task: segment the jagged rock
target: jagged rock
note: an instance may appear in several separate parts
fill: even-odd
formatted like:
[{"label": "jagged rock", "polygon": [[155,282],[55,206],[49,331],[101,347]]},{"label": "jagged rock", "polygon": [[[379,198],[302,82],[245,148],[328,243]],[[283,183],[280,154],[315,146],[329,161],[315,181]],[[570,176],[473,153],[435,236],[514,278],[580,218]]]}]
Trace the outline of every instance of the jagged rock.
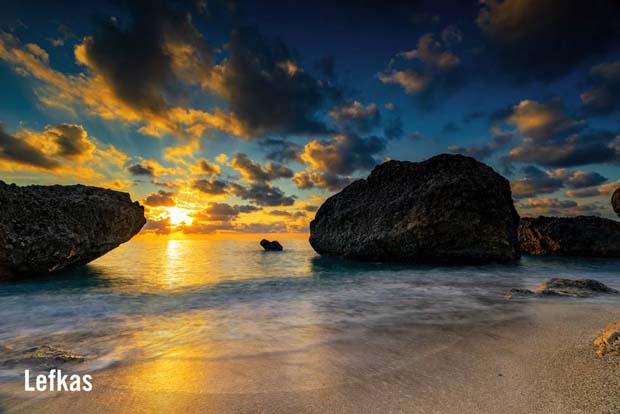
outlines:
[{"label": "jagged rock", "polygon": [[612,196],[611,201],[614,212],[619,216],[620,216],[620,188],[616,189]]},{"label": "jagged rock", "polygon": [[48,345],[42,345],[25,350],[17,353],[15,352],[9,353],[7,358],[2,361],[1,366],[8,367],[30,365],[46,367],[53,367],[72,362],[82,362],[85,360],[84,356],[56,347]]},{"label": "jagged rock", "polygon": [[609,324],[594,341],[594,345],[596,346],[597,350],[597,355],[602,356],[607,354],[620,355],[620,321],[616,321],[616,322]]},{"label": "jagged rock", "polygon": [[0,278],[9,276],[52,272],[71,266],[85,264],[97,258],[132,238],[145,225],[144,210],[137,202],[133,203],[128,194],[106,189],[81,185],[63,186],[31,186],[21,187],[0,182]]},{"label": "jagged rock", "polygon": [[269,241],[265,239],[260,240],[260,245],[267,251],[281,251],[283,250],[283,246],[277,241]]},{"label": "jagged rock", "polygon": [[522,218],[519,227],[519,247],[523,253],[534,255],[569,256],[604,257],[620,257],[620,222],[603,218],[591,216],[563,217],[547,217],[542,216],[535,218]]},{"label": "jagged rock", "polygon": [[389,161],[376,167],[367,179],[358,180],[324,202],[310,225],[310,243],[319,254],[365,260],[405,262],[470,263],[503,262],[517,259],[519,255],[517,243],[517,228],[519,217],[513,205],[509,182],[486,165],[470,157],[443,154],[421,162]]},{"label": "jagged rock", "polygon": [[609,287],[602,283],[592,279],[574,279],[552,278],[532,290],[520,288],[513,288],[508,291],[505,296],[509,299],[514,297],[535,296],[560,296],[583,297],[588,297],[597,294],[618,294],[617,290]]}]

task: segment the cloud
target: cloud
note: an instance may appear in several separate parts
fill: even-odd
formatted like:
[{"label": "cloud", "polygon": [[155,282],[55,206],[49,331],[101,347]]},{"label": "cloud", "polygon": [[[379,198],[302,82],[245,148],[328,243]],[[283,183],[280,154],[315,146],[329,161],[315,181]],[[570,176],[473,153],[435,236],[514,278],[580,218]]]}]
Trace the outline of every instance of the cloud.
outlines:
[{"label": "cloud", "polygon": [[596,65],[591,69],[588,83],[591,88],[580,95],[583,111],[590,115],[607,115],[616,112],[620,112],[620,62],[607,63]]},{"label": "cloud", "polygon": [[58,146],[57,155],[68,160],[73,160],[88,159],[92,157],[95,146],[88,138],[87,132],[81,125],[69,124],[60,124],[46,128],[46,133],[49,134]]},{"label": "cloud", "polygon": [[197,215],[197,218],[208,221],[212,221],[227,222],[232,221],[237,218],[241,213],[252,213],[260,210],[260,208],[250,205],[232,205],[225,203],[210,203],[208,207]]},{"label": "cloud", "polygon": [[214,177],[220,175],[222,169],[216,164],[212,163],[205,159],[202,159],[197,161],[196,165],[197,169],[195,173],[206,176],[210,177]]},{"label": "cloud", "polygon": [[255,204],[259,206],[286,206],[293,205],[295,201],[295,198],[291,196],[286,196],[282,190],[266,182],[261,182],[257,183],[253,183],[248,186],[247,187],[236,183],[231,183],[231,192],[236,196]]},{"label": "cloud", "polygon": [[292,179],[299,189],[309,189],[314,188],[327,189],[332,191],[336,191],[340,190],[352,182],[352,178],[328,172],[298,172]]},{"label": "cloud", "polygon": [[168,192],[161,190],[157,192],[149,194],[143,201],[143,203],[149,206],[154,207],[170,207],[176,205],[174,198],[174,192]]},{"label": "cloud", "polygon": [[[454,53],[453,48],[461,42],[462,38],[461,32],[456,28],[452,26],[443,30],[441,41],[436,39],[432,33],[427,33],[419,38],[416,49],[399,53],[389,62],[388,67],[377,75],[380,81],[387,84],[396,84],[402,87],[407,94],[419,96],[419,102],[424,109],[429,109],[439,97],[450,93],[459,88],[461,84],[461,77],[460,73],[461,59]],[[402,62],[410,62],[414,67],[400,67]]]},{"label": "cloud", "polygon": [[618,159],[620,147],[617,136],[610,131],[586,129],[587,125],[586,121],[571,117],[560,100],[556,98],[546,103],[541,103],[530,100],[524,100],[507,111],[502,111],[501,116],[495,116],[493,122],[497,124],[502,122],[515,127],[521,138],[520,145],[512,149],[506,159],[508,161],[535,163],[546,166],[557,167],[567,167],[597,163],[611,162]]},{"label": "cloud", "polygon": [[375,103],[371,103],[365,106],[357,101],[347,102],[332,109],[329,114],[332,119],[342,128],[346,130],[362,133],[370,132],[377,127],[380,121],[380,114]]},{"label": "cloud", "polygon": [[441,132],[444,134],[451,134],[462,131],[462,129],[459,125],[454,122],[449,122],[443,125]]},{"label": "cloud", "polygon": [[511,181],[511,186],[514,198],[520,198],[533,197],[543,194],[551,194],[563,188],[567,187],[573,190],[581,190],[574,194],[585,194],[584,189],[602,184],[608,179],[597,172],[585,171],[571,171],[564,168],[552,170],[543,170],[533,166],[527,166],[522,171],[526,177]]},{"label": "cloud", "polygon": [[230,56],[217,66],[204,86],[215,91],[226,99],[230,110],[239,121],[250,136],[259,136],[267,133],[298,134],[325,133],[327,128],[318,113],[327,106],[341,100],[340,91],[328,82],[318,80],[300,68],[297,57],[286,45],[279,41],[269,42],[256,31],[248,28],[242,28],[234,31],[227,47]]},{"label": "cloud", "polygon": [[223,181],[215,179],[210,180],[202,179],[196,179],[191,183],[191,188],[192,188],[206,194],[211,195],[221,195],[226,194],[229,184]]},{"label": "cloud", "polygon": [[475,158],[479,160],[483,160],[490,157],[496,153],[505,149],[513,142],[513,134],[509,132],[496,127],[491,127],[490,131],[491,141],[487,143],[477,146],[464,147],[456,145],[449,146],[448,150],[453,153],[463,154]]},{"label": "cloud", "polygon": [[137,176],[146,176],[153,177],[155,176],[154,169],[152,166],[144,166],[140,164],[136,164],[129,166],[127,169],[132,175]]},{"label": "cloud", "polygon": [[565,74],[581,62],[605,52],[616,46],[619,42],[620,4],[614,1],[604,0],[595,0],[587,2],[575,1],[558,2],[553,0],[483,0],[477,20],[477,24],[486,38],[491,41],[486,53],[490,64],[499,60],[506,74],[518,80],[532,79],[549,80]]},{"label": "cloud", "polygon": [[45,153],[42,148],[36,146],[21,138],[11,135],[4,131],[3,127],[0,123],[0,159],[19,164],[44,169],[56,169],[60,164]]},{"label": "cloud", "polygon": [[300,156],[303,151],[303,147],[300,145],[285,139],[267,138],[259,141],[259,145],[266,151],[265,157],[270,160],[276,161],[282,163],[289,161],[303,163]]},{"label": "cloud", "polygon": [[384,151],[386,147],[386,143],[384,139],[375,136],[363,137],[353,134],[341,134],[325,140],[313,140],[305,145],[301,158],[314,169],[337,174],[349,174],[357,170],[366,170],[374,167],[378,162],[375,156]]},{"label": "cloud", "polygon": [[281,165],[270,162],[267,163],[264,169],[261,164],[252,160],[245,153],[236,153],[228,165],[232,168],[240,172],[244,180],[248,182],[266,182],[280,178],[291,178],[293,175],[293,171],[288,168]]},{"label": "cloud", "polygon": [[393,140],[400,139],[404,133],[402,119],[397,116],[395,117],[391,117],[387,122],[385,126],[383,131],[385,138],[389,140]]},{"label": "cloud", "polygon": [[580,204],[573,200],[563,200],[554,198],[535,199],[531,198],[523,202],[517,204],[516,207],[521,216],[536,216],[540,215],[557,216],[572,216],[586,214],[599,216],[604,215],[609,211],[609,207],[599,202]]},{"label": "cloud", "polygon": [[170,218],[168,217],[162,219],[148,219],[147,221],[141,230],[141,233],[151,233],[163,235],[170,234],[171,232]]}]

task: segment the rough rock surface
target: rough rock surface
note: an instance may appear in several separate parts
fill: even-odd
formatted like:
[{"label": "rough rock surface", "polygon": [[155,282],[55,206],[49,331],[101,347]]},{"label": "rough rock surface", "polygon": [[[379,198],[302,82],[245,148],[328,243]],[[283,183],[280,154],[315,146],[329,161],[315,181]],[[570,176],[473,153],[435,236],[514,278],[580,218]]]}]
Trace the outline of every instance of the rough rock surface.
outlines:
[{"label": "rough rock surface", "polygon": [[513,205],[509,182],[486,165],[470,157],[443,154],[422,162],[388,161],[376,167],[367,179],[358,180],[324,202],[310,225],[310,243],[319,254],[364,260],[406,262],[463,263],[503,262],[518,259],[517,232],[519,217]]},{"label": "rough rock surface", "polygon": [[603,218],[591,216],[563,217],[547,217],[542,216],[535,218],[522,218],[519,227],[519,247],[523,253],[534,255],[569,256],[602,257],[620,257],[620,222]]},{"label": "rough rock surface", "polygon": [[260,240],[260,245],[267,251],[281,251],[283,250],[283,246],[277,241],[269,241],[265,239]]},{"label": "rough rock surface", "polygon": [[607,354],[620,355],[620,321],[616,321],[616,322],[609,324],[594,341],[594,345],[596,346],[598,355],[602,356]]},{"label": "rough rock surface", "polygon": [[0,182],[0,278],[15,275],[44,273],[58,270],[71,266],[85,264],[97,258],[132,238],[145,225],[144,210],[137,202],[132,202],[128,194],[100,188],[80,185],[64,186],[31,186],[21,187]]},{"label": "rough rock surface", "polygon": [[619,188],[617,189],[616,189],[612,196],[612,197],[611,201],[614,212],[619,216],[620,216],[620,188]]},{"label": "rough rock surface", "polygon": [[42,345],[19,352],[8,350],[1,361],[0,366],[9,367],[21,366],[56,367],[66,363],[80,363],[84,361],[85,357],[60,348],[48,345]]},{"label": "rough rock surface", "polygon": [[592,279],[573,279],[553,278],[543,283],[533,290],[518,288],[512,288],[507,292],[506,297],[511,298],[521,296],[560,296],[583,297],[588,297],[597,294],[617,294],[618,291],[609,287],[602,283]]}]

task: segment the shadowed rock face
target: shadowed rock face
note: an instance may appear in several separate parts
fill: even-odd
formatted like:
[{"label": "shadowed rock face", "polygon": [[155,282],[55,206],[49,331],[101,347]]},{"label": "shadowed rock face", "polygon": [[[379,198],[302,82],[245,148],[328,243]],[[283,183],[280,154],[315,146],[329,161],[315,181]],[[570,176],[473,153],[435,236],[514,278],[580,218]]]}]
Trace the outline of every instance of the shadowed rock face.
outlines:
[{"label": "shadowed rock face", "polygon": [[612,201],[612,206],[615,213],[619,216],[620,216],[620,188],[616,189],[612,196],[611,203]]},{"label": "shadowed rock face", "polygon": [[405,262],[469,263],[480,263],[496,261],[510,261],[519,258],[517,246],[517,229],[519,217],[513,205],[509,182],[489,167],[468,156],[442,154],[423,162],[389,161],[375,168],[367,179],[358,180],[327,200],[320,208],[310,226],[310,243],[319,254],[365,260]]},{"label": "shadowed rock face", "polygon": [[145,223],[144,210],[137,202],[132,202],[128,194],[100,188],[79,185],[67,186],[34,186],[20,187],[0,182],[0,278],[14,275],[43,273],[55,271],[71,266],[85,264],[97,258],[125,242],[138,233]]},{"label": "shadowed rock face", "polygon": [[564,217],[547,217],[542,216],[535,218],[522,218],[519,227],[519,246],[522,252],[533,255],[570,256],[599,257],[620,257],[620,222],[602,218],[590,216]]}]

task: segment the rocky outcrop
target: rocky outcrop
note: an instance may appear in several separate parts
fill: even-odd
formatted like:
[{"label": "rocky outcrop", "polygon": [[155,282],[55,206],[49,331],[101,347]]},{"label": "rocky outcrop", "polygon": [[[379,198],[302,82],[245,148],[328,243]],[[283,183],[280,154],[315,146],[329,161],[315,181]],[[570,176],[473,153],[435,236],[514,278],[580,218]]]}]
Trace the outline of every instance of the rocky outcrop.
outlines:
[{"label": "rocky outcrop", "polygon": [[618,294],[617,290],[609,287],[602,283],[591,279],[574,279],[552,278],[532,290],[520,288],[513,288],[508,291],[506,295],[507,298],[531,296],[559,296],[582,297],[589,297],[598,294]]},{"label": "rocky outcrop", "polygon": [[138,233],[145,223],[144,210],[137,202],[132,202],[128,194],[101,188],[80,185],[64,186],[31,186],[21,187],[0,182],[0,278],[23,274],[34,274],[52,272],[71,266],[85,264],[97,258],[125,242]]},{"label": "rocky outcrop", "polygon": [[48,345],[42,345],[19,352],[8,349],[4,352],[3,356],[0,360],[0,366],[4,367],[29,366],[35,366],[41,368],[45,367],[49,368],[56,367],[69,363],[79,363],[84,362],[85,357],[60,348]]},{"label": "rocky outcrop", "polygon": [[265,239],[260,240],[260,245],[267,251],[281,251],[283,250],[283,246],[277,241],[269,241]]},{"label": "rocky outcrop", "polygon": [[310,225],[310,243],[319,254],[364,260],[406,262],[477,263],[510,261],[518,258],[517,229],[519,217],[513,205],[509,183],[506,179],[484,164],[466,156],[443,154],[422,162],[390,161],[376,167],[367,179],[358,180],[324,202]]},{"label": "rocky outcrop", "polygon": [[614,212],[619,216],[620,216],[620,188],[616,189],[612,196],[611,201]]},{"label": "rocky outcrop", "polygon": [[594,345],[596,346],[596,351],[598,356],[602,356],[609,354],[620,356],[620,321],[616,321],[616,322],[609,324],[594,341]]},{"label": "rocky outcrop", "polygon": [[598,217],[588,216],[566,217],[547,217],[542,216],[535,218],[522,218],[519,227],[519,247],[523,253],[534,255],[569,256],[600,257],[620,257],[620,222]]}]

